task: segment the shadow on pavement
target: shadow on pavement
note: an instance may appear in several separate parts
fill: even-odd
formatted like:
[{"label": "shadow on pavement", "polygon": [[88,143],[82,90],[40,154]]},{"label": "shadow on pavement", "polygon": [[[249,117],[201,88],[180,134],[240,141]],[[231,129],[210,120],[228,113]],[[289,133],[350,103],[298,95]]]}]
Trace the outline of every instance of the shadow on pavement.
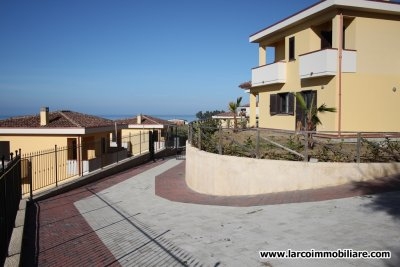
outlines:
[{"label": "shadow on pavement", "polygon": [[[362,190],[364,197],[370,197],[372,201],[365,205],[365,207],[370,208],[372,211],[385,212],[393,218],[393,220],[400,221],[400,174],[396,175],[380,178],[376,179],[372,181],[358,182],[353,183],[354,187],[354,190]],[[392,248],[385,248],[391,250],[392,256],[390,260],[384,260],[385,266],[391,267],[400,266],[400,247],[395,250]]]},{"label": "shadow on pavement", "polygon": [[33,201],[29,201],[27,204],[27,208],[26,212],[24,234],[23,238],[22,251],[21,255],[22,255],[20,266],[38,266],[37,257],[38,240],[37,231],[38,227],[37,226],[37,220],[38,212],[37,207]]}]

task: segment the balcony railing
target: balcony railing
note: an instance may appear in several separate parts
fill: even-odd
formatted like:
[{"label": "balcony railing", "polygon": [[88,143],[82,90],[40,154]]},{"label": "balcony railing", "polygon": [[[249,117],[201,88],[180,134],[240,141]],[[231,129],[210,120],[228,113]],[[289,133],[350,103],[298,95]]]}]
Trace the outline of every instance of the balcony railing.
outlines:
[{"label": "balcony railing", "polygon": [[[328,76],[334,76],[337,74],[338,64],[338,49],[326,49],[300,55],[300,65],[299,70],[301,79],[317,77]],[[356,72],[356,57],[357,53],[353,50],[343,50],[342,57],[342,72]]]},{"label": "balcony railing", "polygon": [[252,69],[252,86],[260,86],[274,84],[285,83],[286,81],[286,62],[282,61],[258,67]]}]

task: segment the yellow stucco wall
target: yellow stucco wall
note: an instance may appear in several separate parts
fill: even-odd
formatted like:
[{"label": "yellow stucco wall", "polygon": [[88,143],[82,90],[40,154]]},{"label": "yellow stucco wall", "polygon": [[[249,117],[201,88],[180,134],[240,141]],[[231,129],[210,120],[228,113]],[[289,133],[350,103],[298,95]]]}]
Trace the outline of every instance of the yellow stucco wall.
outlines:
[{"label": "yellow stucco wall", "polygon": [[[0,136],[0,141],[10,141],[10,149],[13,153],[16,150],[21,149],[22,154],[32,153],[42,151],[49,150],[53,150],[56,144],[58,148],[64,148],[68,146],[68,139],[77,139],[77,144],[79,147],[79,140],[80,136],[68,135],[63,136],[55,135],[9,135],[7,136]],[[81,145],[83,145],[83,159],[91,159],[101,154],[101,139],[105,137],[105,148],[107,153],[109,146],[109,135],[108,131],[103,133],[98,133],[81,136]]]},{"label": "yellow stucco wall", "polygon": [[93,134],[82,137],[82,146],[83,144],[82,156],[84,160],[89,160],[98,157],[103,153],[101,146],[102,145],[101,141],[103,137],[105,140],[105,153],[107,153],[110,145],[110,133],[106,132],[102,133]]},{"label": "yellow stucco wall", "polygon": [[[345,28],[344,48],[355,50],[357,54],[356,73],[342,73],[341,80],[341,110],[335,113],[320,114],[322,125],[317,127],[317,131],[339,131],[339,113],[341,117],[341,131],[400,131],[400,125],[397,121],[400,110],[400,37],[399,33],[400,25],[400,19],[386,16],[379,16],[362,12],[344,11],[343,24]],[[285,115],[279,115],[269,116],[270,94],[310,90],[317,90],[317,107],[324,103],[329,107],[335,107],[339,110],[339,75],[299,80],[299,55],[315,51],[320,49],[321,43],[318,33],[321,27],[326,30],[332,29],[332,47],[337,49],[340,42],[338,35],[340,28],[340,15],[331,13],[323,18],[317,19],[313,22],[306,22],[295,27],[263,41],[262,46],[275,45],[280,42],[277,38],[285,41],[286,82],[282,84],[276,84],[253,88],[252,92],[259,92],[259,126],[266,128],[276,128],[290,130],[295,130],[295,116]],[[295,60],[288,61],[289,38],[295,36]],[[281,47],[275,50],[282,51]]]},{"label": "yellow stucco wall", "polygon": [[343,74],[342,93],[342,130],[346,131],[400,131],[400,124],[397,123],[400,110],[400,59],[399,55],[400,39],[400,21],[380,18],[357,17],[354,24],[354,30],[356,34],[354,42],[356,46],[357,54],[357,72],[354,74]]},{"label": "yellow stucco wall", "polygon": [[[325,78],[316,78],[306,81],[301,81],[299,74],[299,55],[315,50],[320,46],[318,36],[315,38],[315,32],[310,28],[306,28],[299,26],[296,33],[285,36],[286,52],[285,62],[287,62],[286,67],[286,82],[283,84],[275,84],[257,88],[256,90],[259,91],[259,127],[266,128],[273,128],[289,130],[295,130],[295,115],[270,115],[270,94],[280,93],[295,92],[306,90],[318,90],[318,94],[322,94],[320,98],[319,95],[317,99],[319,105],[324,102],[329,106],[333,105],[335,101],[324,101],[325,97],[329,97],[328,99],[334,99],[335,85],[333,80],[328,80]],[[323,126],[325,130],[331,130],[334,128],[335,120],[335,114],[327,114],[322,116],[326,121]],[[289,56],[289,39],[294,36],[295,38],[295,60],[289,61],[288,54]],[[325,86],[322,91],[321,86]]]},{"label": "yellow stucco wall", "polygon": [[250,93],[250,112],[249,123],[249,127],[255,127],[256,125],[256,112],[257,98],[257,94],[259,93]]},{"label": "yellow stucco wall", "polygon": [[130,147],[128,150],[130,149],[131,153],[134,155],[140,154],[144,152],[149,150],[149,134],[148,134],[151,129],[122,129],[122,143],[128,143]]},{"label": "yellow stucco wall", "polygon": [[46,136],[28,135],[24,136],[14,135],[9,136],[0,136],[0,141],[10,141],[10,149],[13,153],[16,150],[21,149],[22,154],[36,152],[50,149],[54,149],[55,145],[59,147],[63,147],[67,146],[67,136]]}]

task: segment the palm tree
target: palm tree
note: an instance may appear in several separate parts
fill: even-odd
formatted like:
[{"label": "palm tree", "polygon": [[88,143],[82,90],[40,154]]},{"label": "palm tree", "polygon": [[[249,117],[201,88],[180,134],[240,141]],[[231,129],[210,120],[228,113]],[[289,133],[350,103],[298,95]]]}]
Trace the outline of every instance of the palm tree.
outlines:
[{"label": "palm tree", "polygon": [[232,113],[233,111],[234,117],[234,131],[238,130],[237,129],[237,111],[238,107],[240,107],[242,99],[242,97],[238,97],[235,104],[235,102],[229,102],[229,109]]},{"label": "palm tree", "polygon": [[314,94],[312,97],[310,105],[308,106],[305,99],[304,98],[303,94],[299,92],[298,92],[294,94],[296,98],[300,108],[303,110],[306,115],[306,130],[308,133],[309,139],[308,144],[309,148],[313,148],[314,144],[312,140],[312,135],[311,131],[314,131],[316,126],[323,124],[318,116],[319,113],[332,112],[336,112],[336,108],[334,107],[327,107],[325,103],[320,106],[319,105],[318,109],[316,103],[314,103]]}]

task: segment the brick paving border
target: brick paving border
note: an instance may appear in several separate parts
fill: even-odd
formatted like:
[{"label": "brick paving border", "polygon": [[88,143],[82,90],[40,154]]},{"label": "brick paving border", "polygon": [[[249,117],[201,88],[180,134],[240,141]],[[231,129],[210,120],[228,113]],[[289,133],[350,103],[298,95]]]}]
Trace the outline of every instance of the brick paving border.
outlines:
[{"label": "brick paving border", "polygon": [[90,196],[107,188],[123,181],[163,163],[165,161],[159,160],[156,162],[150,162],[111,176],[59,195],[35,202],[29,203],[28,212],[27,227],[25,231],[23,250],[22,266],[120,266],[111,253],[76,208],[74,204],[77,201]]},{"label": "brick paving border", "polygon": [[181,163],[162,174],[156,177],[155,184],[155,193],[159,196],[172,201],[197,204],[244,207],[266,205],[319,201],[351,197],[400,190],[400,175],[386,177],[366,182],[358,182],[337,186],[318,189],[303,190],[275,193],[247,196],[212,196],[196,192],[189,188],[185,181],[185,160]]},{"label": "brick paving border", "polygon": [[[22,266],[119,266],[114,257],[75,207],[74,202],[92,195],[118,183],[126,180],[140,173],[162,164],[163,159],[156,162],[150,162],[59,195],[35,202],[29,202],[27,213],[27,226],[24,236]],[[384,178],[371,182],[363,182],[321,189],[287,192],[250,196],[229,197],[205,195],[193,191],[185,184],[185,161],[184,161],[155,178],[155,194],[171,201],[209,205],[234,206],[241,207],[301,202],[318,201],[400,190],[400,175]]]}]

